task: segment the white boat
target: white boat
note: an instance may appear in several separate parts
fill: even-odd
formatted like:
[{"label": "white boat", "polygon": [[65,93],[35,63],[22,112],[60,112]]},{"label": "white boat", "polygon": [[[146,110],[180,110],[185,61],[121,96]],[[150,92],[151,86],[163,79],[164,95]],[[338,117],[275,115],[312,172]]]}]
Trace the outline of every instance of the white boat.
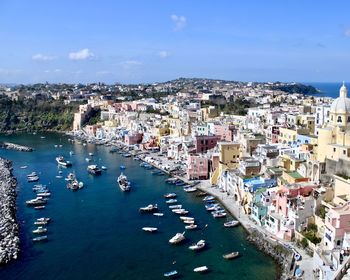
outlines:
[{"label": "white boat", "polygon": [[32,241],[36,242],[45,241],[49,238],[45,235],[44,236],[40,236],[32,239]]},{"label": "white boat", "polygon": [[221,218],[226,217],[227,214],[224,212],[220,212],[216,213],[213,213],[213,217],[216,218]]},{"label": "white boat", "polygon": [[49,223],[46,221],[36,221],[35,220],[34,225],[46,225]]},{"label": "white boat", "polygon": [[49,192],[40,192],[36,195],[40,197],[50,197],[51,195],[51,193]]},{"label": "white boat", "polygon": [[48,222],[52,219],[51,218],[45,217],[40,217],[42,218],[38,218],[37,221],[44,221]]},{"label": "white boat", "polygon": [[72,166],[72,163],[70,161],[66,161],[63,156],[59,156],[55,158],[57,159],[56,160],[59,165],[66,167]]},{"label": "white boat", "polygon": [[45,205],[41,205],[39,206],[35,206],[34,209],[38,210],[45,209]]},{"label": "white boat", "polygon": [[194,268],[194,270],[192,271],[197,272],[204,272],[208,271],[208,267],[206,266],[202,266]]},{"label": "white boat", "polygon": [[122,173],[121,173],[117,180],[119,185],[120,189],[125,192],[126,191],[130,191],[130,182],[128,181],[126,176]]},{"label": "white boat", "polygon": [[205,247],[205,240],[201,240],[197,242],[197,243],[190,246],[189,245],[189,249],[195,251],[200,250]]},{"label": "white boat", "polygon": [[78,187],[80,189],[84,187],[84,183],[83,182],[79,182]]},{"label": "white boat", "polygon": [[170,204],[177,203],[177,199],[170,199],[165,202],[168,204]]},{"label": "white boat", "polygon": [[190,224],[192,225],[187,225],[186,224],[185,229],[192,230],[197,228],[198,226],[195,224]]},{"label": "white boat", "polygon": [[173,209],[172,212],[174,212],[175,214],[182,215],[187,214],[190,212],[184,209]]},{"label": "white boat", "polygon": [[92,174],[93,175],[101,175],[102,171],[97,165],[89,165],[87,168],[88,173]]},{"label": "white boat", "polygon": [[196,187],[187,187],[183,189],[185,190],[183,191],[190,193],[190,192],[194,192],[198,190],[197,189]]},{"label": "white boat", "polygon": [[226,259],[230,260],[231,259],[237,258],[239,256],[239,252],[233,252],[223,255],[223,258]]},{"label": "white boat", "polygon": [[103,170],[107,170],[107,167],[105,166],[101,166],[102,171]]},{"label": "white boat", "polygon": [[70,151],[70,154],[71,156],[75,154],[74,153],[73,151]]},{"label": "white boat", "polygon": [[141,212],[152,212],[158,210],[158,208],[157,204],[149,204],[149,205],[145,207],[142,207],[138,210]]},{"label": "white boat", "polygon": [[48,232],[47,231],[47,229],[41,226],[38,227],[38,228],[32,231],[34,234],[39,234]]},{"label": "white boat", "polygon": [[194,218],[193,217],[181,216],[180,215],[180,219],[183,220],[194,220]]},{"label": "white boat", "polygon": [[94,154],[90,152],[89,155],[89,156],[93,156]]},{"label": "white boat", "polygon": [[64,177],[61,175],[56,175],[57,180],[58,179],[62,179]]},{"label": "white boat", "polygon": [[181,242],[185,239],[185,235],[184,237],[185,232],[181,233],[176,233],[176,235],[172,237],[169,241],[170,244],[177,244]]},{"label": "white boat", "polygon": [[179,273],[175,270],[172,271],[164,273],[164,277],[172,277],[177,275]]},{"label": "white boat", "polygon": [[181,209],[182,207],[182,205],[169,205],[169,208],[172,209]]},{"label": "white boat", "polygon": [[186,224],[193,224],[196,222],[193,220],[183,220],[183,223]]},{"label": "white boat", "polygon": [[92,160],[89,158],[84,159],[88,162],[90,162]]},{"label": "white boat", "polygon": [[156,232],[158,229],[159,228],[153,227],[143,227],[142,230],[148,232]]},{"label": "white boat", "polygon": [[207,196],[203,198],[203,201],[208,201],[213,200],[216,198],[213,196]]},{"label": "white boat", "polygon": [[224,223],[224,227],[234,227],[238,225],[239,223],[239,221],[233,220],[231,221],[229,221]]},{"label": "white boat", "polygon": [[175,193],[168,193],[163,196],[166,198],[174,198],[178,195]]},{"label": "white boat", "polygon": [[28,167],[26,165],[24,166],[19,167],[22,169],[26,169]]},{"label": "white boat", "polygon": [[154,217],[155,216],[161,217],[164,216],[164,213],[153,213]]}]

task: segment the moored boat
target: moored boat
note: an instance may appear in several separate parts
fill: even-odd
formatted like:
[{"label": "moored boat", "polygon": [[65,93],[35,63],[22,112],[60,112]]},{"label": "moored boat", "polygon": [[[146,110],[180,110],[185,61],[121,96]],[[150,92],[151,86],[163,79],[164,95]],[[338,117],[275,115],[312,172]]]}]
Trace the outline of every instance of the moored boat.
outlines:
[{"label": "moored boat", "polygon": [[170,199],[165,202],[168,204],[170,204],[177,203],[177,199]]},{"label": "moored boat", "polygon": [[121,173],[117,180],[119,185],[120,189],[125,192],[126,191],[130,191],[130,182],[128,181],[126,176],[122,173]]},{"label": "moored boat", "polygon": [[238,257],[239,256],[239,252],[230,252],[232,253],[224,254],[223,257],[225,259],[233,259]]},{"label": "moored boat", "polygon": [[38,227],[38,228],[32,231],[34,234],[38,234],[45,233],[47,232],[47,228],[45,228],[41,226]]},{"label": "moored boat", "polygon": [[168,193],[163,196],[166,198],[174,198],[178,195],[175,193]]},{"label": "moored boat", "polygon": [[190,224],[192,225],[187,225],[186,224],[185,229],[192,230],[197,228],[198,226],[195,224]]},{"label": "moored boat", "polygon": [[239,223],[239,221],[233,220],[231,221],[229,221],[224,223],[224,227],[234,227],[238,225]]},{"label": "moored boat", "polygon": [[164,216],[164,213],[162,213],[156,212],[158,213],[153,213],[154,217],[155,216],[161,217]]},{"label": "moored boat", "polygon": [[185,232],[181,233],[176,233],[176,235],[172,237],[169,241],[170,244],[177,244],[181,242],[185,239],[185,235],[184,237]]},{"label": "moored boat", "polygon": [[178,204],[176,205],[169,205],[169,208],[172,209],[181,209],[182,207],[182,205]]},{"label": "moored boat", "polygon": [[97,165],[89,165],[87,168],[88,173],[92,174],[93,175],[100,175],[102,171],[101,170]]},{"label": "moored boat", "polygon": [[159,229],[155,227],[143,227],[142,230],[148,232],[152,232],[150,233],[155,232]]},{"label": "moored boat", "polygon": [[56,160],[59,165],[66,167],[72,166],[72,163],[69,161],[65,160],[63,156],[60,156],[56,157]]},{"label": "moored boat", "polygon": [[32,239],[32,241],[36,242],[45,241],[49,238],[45,235],[44,236],[40,236]]},{"label": "moored boat", "polygon": [[205,247],[205,240],[201,240],[196,243],[190,246],[189,247],[190,250],[196,251],[200,250]]},{"label": "moored boat", "polygon": [[171,277],[176,275],[179,273],[175,270],[172,271],[164,273],[164,277]]},{"label": "moored boat", "polygon": [[194,268],[194,270],[192,271],[197,272],[204,272],[208,271],[208,267],[206,266],[202,266]]},{"label": "moored boat", "polygon": [[157,204],[149,204],[148,206],[142,207],[138,210],[141,212],[153,212],[157,210],[158,210],[158,208]]}]

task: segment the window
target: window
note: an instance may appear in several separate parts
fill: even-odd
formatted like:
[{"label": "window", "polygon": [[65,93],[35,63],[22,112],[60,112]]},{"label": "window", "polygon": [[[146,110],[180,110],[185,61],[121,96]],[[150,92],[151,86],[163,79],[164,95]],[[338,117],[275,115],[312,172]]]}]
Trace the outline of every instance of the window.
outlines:
[{"label": "window", "polygon": [[336,152],[336,148],[333,148],[333,152]]},{"label": "window", "polygon": [[350,122],[350,116],[347,117],[347,122]]},{"label": "window", "polygon": [[346,155],[346,150],[343,150],[343,154]]},{"label": "window", "polygon": [[338,116],[337,121],[339,123],[343,122],[342,121],[342,117],[340,116]]}]

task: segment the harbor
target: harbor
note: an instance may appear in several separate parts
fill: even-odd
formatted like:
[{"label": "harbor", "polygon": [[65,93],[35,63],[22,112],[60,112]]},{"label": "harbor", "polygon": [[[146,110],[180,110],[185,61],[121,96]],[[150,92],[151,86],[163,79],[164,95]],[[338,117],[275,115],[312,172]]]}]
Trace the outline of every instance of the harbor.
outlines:
[{"label": "harbor", "polygon": [[[41,139],[39,135],[31,135],[27,137],[35,149],[34,153],[23,154],[19,155],[13,151],[6,151],[1,155],[14,161],[15,174],[19,181],[18,204],[18,217],[21,228],[20,234],[22,252],[17,260],[0,269],[0,277],[11,279],[50,279],[117,279],[121,277],[131,279],[162,279],[165,273],[176,270],[184,279],[226,279],[230,277],[239,277],[243,279],[257,279],[257,275],[264,275],[265,279],[275,279],[276,267],[272,259],[268,258],[253,245],[246,241],[246,232],[241,226],[224,227],[224,223],[233,219],[229,214],[222,218],[215,218],[206,210],[203,196],[196,196],[199,191],[191,193],[184,190],[184,186],[168,184],[164,181],[170,177],[152,174],[152,170],[140,167],[140,162],[116,153],[109,153],[111,147],[91,144],[81,144],[69,142],[66,137],[47,134],[45,139]],[[52,194],[44,210],[36,210],[26,206],[25,201],[33,198],[33,184],[45,184]],[[40,217],[51,217],[52,223],[42,226],[48,229],[46,242],[32,242],[33,232],[37,227],[32,224]],[[72,172],[84,183],[84,188],[75,193],[67,190],[65,178]],[[87,166],[92,164],[108,167],[99,177],[87,173]],[[129,192],[122,191],[118,184],[117,179],[122,172],[126,175],[131,187]],[[179,205],[188,212],[186,220],[180,219],[170,206]],[[139,208],[156,203],[158,208],[154,215],[149,213],[141,214]],[[183,232],[186,239],[178,245],[169,245],[169,240],[177,234]],[[55,159],[60,154],[73,164],[69,168],[58,166]],[[40,178],[39,183],[27,183],[26,176],[35,170]],[[187,248],[205,239],[205,247],[197,252]],[[222,257],[232,252],[239,252],[239,257],[229,261]],[[184,229],[191,224],[191,217],[199,227],[195,229]],[[22,138],[17,135],[16,142],[21,143]],[[79,265],[71,260],[79,258]],[[91,162],[86,162],[85,157],[91,158]],[[178,201],[167,204],[170,199]],[[61,178],[56,178],[61,170]],[[157,262],[150,262],[151,259],[157,259]],[[200,271],[208,268],[205,274]],[[158,231],[152,232],[155,227]]]}]

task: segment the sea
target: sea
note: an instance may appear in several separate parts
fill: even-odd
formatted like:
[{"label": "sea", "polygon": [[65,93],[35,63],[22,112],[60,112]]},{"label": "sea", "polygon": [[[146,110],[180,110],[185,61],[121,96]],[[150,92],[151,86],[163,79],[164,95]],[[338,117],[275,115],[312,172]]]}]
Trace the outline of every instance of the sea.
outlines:
[{"label": "sea", "polygon": [[342,87],[342,82],[336,83],[316,82],[308,83],[310,82],[306,82],[302,84],[309,85],[313,86],[320,91],[316,94],[312,94],[313,96],[328,97],[336,98],[339,97],[339,92],[341,85]]},{"label": "sea", "polygon": [[[14,173],[18,180],[17,216],[20,227],[21,252],[18,259],[0,268],[0,279],[17,280],[86,280],[95,279],[108,280],[117,279],[144,280],[163,279],[165,272],[177,270],[179,274],[178,279],[214,279],[218,280],[237,279],[243,280],[258,279],[275,279],[277,271],[274,261],[246,241],[246,231],[240,226],[233,228],[224,228],[222,223],[233,218],[215,219],[205,209],[202,199],[186,192],[180,187],[165,183],[166,176],[157,176],[139,166],[140,162],[108,151],[112,148],[90,144],[84,145],[69,142],[67,136],[53,133],[21,134],[0,137],[0,141],[8,141],[33,147],[35,152],[20,152],[0,149],[0,156],[13,161]],[[196,219],[199,229],[192,231],[185,230],[184,225],[176,214],[172,213],[165,202],[164,193],[175,192],[179,203]],[[25,201],[35,197],[32,187],[38,183],[47,185],[52,193],[45,209],[37,210],[26,206]],[[40,217],[49,217],[53,220],[48,226],[48,242],[33,243],[34,220]],[[60,170],[65,178],[70,172],[74,172],[77,178],[85,184],[83,189],[73,192],[67,189],[65,180],[56,178]],[[121,192],[116,181],[120,173],[120,165],[127,167],[124,171],[132,185],[132,190],[129,194]],[[158,217],[139,213],[139,207],[157,203],[164,217]],[[92,163],[109,168],[99,176],[88,175],[86,168]],[[72,161],[73,166],[69,168],[58,167],[54,158],[60,154]],[[168,240],[178,232],[185,232],[186,240],[183,244],[170,245]],[[206,240],[207,246],[201,252],[193,252],[187,247],[202,239]],[[37,183],[28,183],[25,176],[34,171],[39,174],[41,180]],[[239,251],[241,257],[230,261],[223,259],[222,255],[233,251]],[[206,265],[210,271],[205,274],[198,274],[192,271],[196,267]],[[146,233],[140,229],[145,226],[158,227],[159,233]],[[87,157],[92,159],[91,163],[86,162]],[[71,157],[70,151],[75,152]]]}]

